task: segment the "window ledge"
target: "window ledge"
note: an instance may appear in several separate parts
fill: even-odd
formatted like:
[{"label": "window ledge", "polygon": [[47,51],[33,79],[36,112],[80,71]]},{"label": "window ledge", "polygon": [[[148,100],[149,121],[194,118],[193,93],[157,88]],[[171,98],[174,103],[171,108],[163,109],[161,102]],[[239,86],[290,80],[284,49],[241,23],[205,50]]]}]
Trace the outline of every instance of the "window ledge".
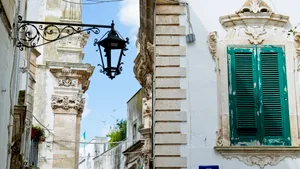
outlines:
[{"label": "window ledge", "polygon": [[273,166],[277,165],[278,164],[283,160],[286,158],[290,158],[294,159],[300,157],[300,147],[290,146],[258,146],[252,147],[232,146],[216,146],[215,149],[218,152],[226,159],[231,159],[235,158],[249,166],[253,166],[256,165],[260,167],[262,169],[268,165]]}]

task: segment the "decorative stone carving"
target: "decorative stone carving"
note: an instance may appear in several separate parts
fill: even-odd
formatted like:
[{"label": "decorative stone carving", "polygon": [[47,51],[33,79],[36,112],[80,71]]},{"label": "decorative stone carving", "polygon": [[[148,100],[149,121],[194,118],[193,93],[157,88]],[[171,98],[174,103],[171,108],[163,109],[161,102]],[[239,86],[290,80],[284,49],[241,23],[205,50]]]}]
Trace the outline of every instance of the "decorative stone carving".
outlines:
[{"label": "decorative stone carving", "polygon": [[208,46],[211,54],[214,60],[218,59],[217,58],[216,54],[217,38],[217,33],[215,30],[214,32],[210,32],[208,36]]},{"label": "decorative stone carving", "polygon": [[223,140],[222,133],[222,129],[223,128],[219,129],[220,130],[216,132],[217,136],[216,146],[223,146]]},{"label": "decorative stone carving", "polygon": [[[240,161],[244,163],[249,166],[253,166],[257,165],[258,166],[262,169],[266,167],[267,165],[274,166],[278,165],[280,162],[286,158],[287,158],[287,156],[269,155],[255,156],[251,156],[245,155],[243,156],[227,156],[224,158],[229,159],[236,158]],[[291,156],[292,159],[299,158],[296,156]]]},{"label": "decorative stone carving", "polygon": [[235,158],[249,166],[253,166],[257,165],[258,166],[262,169],[268,165],[273,166],[277,165],[282,161],[287,158],[291,158],[293,159],[298,158],[300,157],[299,152],[300,152],[300,148],[298,147],[280,147],[282,146],[274,147],[268,147],[258,146],[250,147],[230,146],[227,146],[223,147],[215,147],[215,150],[219,152],[225,159],[231,159]]},{"label": "decorative stone carving", "polygon": [[59,79],[58,81],[58,85],[61,86],[69,87],[72,86],[72,87],[76,86],[76,80],[72,80],[68,78],[64,78],[66,79]]},{"label": "decorative stone carving", "polygon": [[261,36],[263,35],[267,33],[267,32],[263,26],[250,26],[245,29],[245,33],[250,36],[248,39],[248,41],[252,44],[256,44],[254,45],[261,44],[262,44],[265,39]]},{"label": "decorative stone carving", "polygon": [[237,14],[241,13],[250,12],[256,14],[262,12],[272,12],[271,8],[266,4],[268,3],[266,3],[261,0],[248,0],[243,6],[241,9],[236,12]]},{"label": "decorative stone carving", "polygon": [[85,102],[85,100],[80,96],[81,97],[76,97],[60,96],[53,95],[51,99],[51,105],[52,109],[56,109],[61,108],[66,110],[73,109],[77,110],[78,111],[83,111],[84,106]]},{"label": "decorative stone carving", "polygon": [[300,32],[294,32],[294,39],[296,44],[295,45],[297,54],[297,58],[299,58],[300,56]]}]

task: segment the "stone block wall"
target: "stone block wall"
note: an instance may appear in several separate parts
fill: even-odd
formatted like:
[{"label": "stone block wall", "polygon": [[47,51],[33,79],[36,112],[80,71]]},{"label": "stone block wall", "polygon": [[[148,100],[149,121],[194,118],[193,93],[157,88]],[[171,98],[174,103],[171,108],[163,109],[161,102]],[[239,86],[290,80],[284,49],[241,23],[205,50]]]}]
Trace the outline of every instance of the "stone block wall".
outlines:
[{"label": "stone block wall", "polygon": [[186,123],[187,118],[187,114],[181,107],[182,101],[186,100],[186,90],[181,84],[182,79],[186,79],[186,69],[181,64],[181,60],[186,56],[186,47],[180,44],[181,39],[184,38],[185,32],[185,27],[180,25],[180,17],[185,14],[184,6],[178,3],[162,1],[157,1],[156,7],[155,30],[155,51],[156,55],[155,60],[155,104],[154,145],[155,143],[154,151],[155,159],[154,157],[155,168],[159,169],[162,168],[187,168],[187,159],[181,152],[182,147],[187,144],[187,136],[182,130],[182,125]]}]

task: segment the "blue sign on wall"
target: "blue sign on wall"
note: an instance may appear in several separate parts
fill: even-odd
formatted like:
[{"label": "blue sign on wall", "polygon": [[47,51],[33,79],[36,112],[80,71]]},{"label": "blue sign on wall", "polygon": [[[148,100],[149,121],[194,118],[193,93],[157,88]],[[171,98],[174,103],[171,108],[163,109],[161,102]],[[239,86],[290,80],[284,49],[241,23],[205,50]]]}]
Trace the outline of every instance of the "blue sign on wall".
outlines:
[{"label": "blue sign on wall", "polygon": [[199,169],[219,169],[219,166],[218,165],[215,165],[211,166],[199,166]]}]

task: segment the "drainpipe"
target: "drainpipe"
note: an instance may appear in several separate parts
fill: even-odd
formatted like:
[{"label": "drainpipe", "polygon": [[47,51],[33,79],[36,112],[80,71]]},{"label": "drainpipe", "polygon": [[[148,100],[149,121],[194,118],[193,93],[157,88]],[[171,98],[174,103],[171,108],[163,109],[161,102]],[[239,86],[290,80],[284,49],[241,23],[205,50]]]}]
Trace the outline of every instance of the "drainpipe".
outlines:
[{"label": "drainpipe", "polygon": [[155,32],[156,28],[156,8],[156,1],[154,1],[154,5],[153,6],[154,10],[153,25],[154,32],[153,37],[154,55],[154,59],[153,59],[154,64],[152,80],[152,168],[155,169],[155,119],[156,111],[155,107],[156,99],[156,57],[158,57],[158,54],[156,54],[156,47],[155,49],[156,43],[155,44],[156,40]]},{"label": "drainpipe", "polygon": [[154,70],[152,80],[152,155],[151,153],[152,157],[152,163],[153,167],[151,168],[155,169],[155,117],[156,111],[155,106],[156,98],[155,93],[156,95],[156,76],[155,78],[156,72],[155,59],[157,57],[155,54],[154,63]]},{"label": "drainpipe", "polygon": [[[30,130],[28,138],[27,137],[27,127],[25,123],[24,130],[22,132],[24,133],[22,141],[23,142],[22,144],[23,148],[22,146],[23,159],[26,164],[29,154],[29,152],[28,152],[30,145],[31,125],[30,123]],[[27,55],[26,76],[26,80],[25,85],[26,83],[25,90],[25,101],[24,101],[26,106],[27,106],[26,110],[26,114],[27,114],[28,106],[28,97],[29,93],[28,92],[28,88],[30,76],[30,70],[29,72],[30,66],[31,50],[29,47],[27,50]],[[26,120],[30,120],[28,119],[26,119]],[[32,123],[32,119],[30,119],[31,120]]]}]

